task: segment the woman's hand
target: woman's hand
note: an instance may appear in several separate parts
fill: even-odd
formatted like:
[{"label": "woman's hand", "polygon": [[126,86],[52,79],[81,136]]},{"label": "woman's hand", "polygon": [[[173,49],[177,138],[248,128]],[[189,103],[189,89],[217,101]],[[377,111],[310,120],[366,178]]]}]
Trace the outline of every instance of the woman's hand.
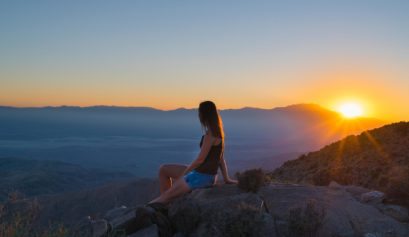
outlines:
[{"label": "woman's hand", "polygon": [[238,184],[238,181],[234,179],[228,178],[225,180],[224,179],[225,184]]}]

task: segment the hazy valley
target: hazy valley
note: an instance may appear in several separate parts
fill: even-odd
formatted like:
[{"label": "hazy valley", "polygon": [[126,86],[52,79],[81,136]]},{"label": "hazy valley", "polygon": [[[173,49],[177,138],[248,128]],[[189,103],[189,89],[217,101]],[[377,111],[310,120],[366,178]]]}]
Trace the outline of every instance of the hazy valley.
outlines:
[{"label": "hazy valley", "polygon": [[[5,201],[8,213],[19,212],[29,212],[35,204],[38,215],[34,223],[37,229],[44,227],[51,223],[63,223],[68,226],[73,226],[83,217],[89,215],[93,218],[101,218],[106,210],[123,205],[134,206],[143,204],[159,193],[156,180],[157,169],[161,163],[188,163],[193,160],[199,151],[199,142],[201,131],[196,110],[181,109],[170,111],[163,111],[147,108],[98,107],[17,108],[1,107],[0,112],[0,170],[2,174],[0,181],[1,192],[0,198]],[[307,160],[321,148],[334,147],[322,157],[333,157],[337,150],[335,144],[327,145],[347,136],[346,140],[351,140],[351,134],[358,134],[366,130],[381,126],[384,122],[374,119],[358,119],[346,120],[339,114],[316,105],[302,104],[268,110],[249,108],[221,111],[226,133],[226,158],[232,173],[253,168],[262,168],[269,172],[285,164],[273,172],[273,180],[283,180],[293,182],[309,182],[311,177],[322,176],[320,161],[316,159],[302,166],[298,165],[299,160]],[[355,184],[365,186],[369,188],[378,187],[378,179],[357,182],[334,179],[327,176],[325,183],[312,183],[326,186],[332,179],[344,184]],[[366,142],[365,148],[368,154],[377,153],[376,147],[370,147],[371,143]],[[391,143],[399,141],[399,136],[388,135]],[[315,189],[311,189],[305,195],[317,195]],[[354,156],[346,145],[345,151],[348,156]],[[382,134],[374,138],[383,143]],[[363,161],[362,167],[371,167]],[[289,167],[300,167],[293,171]],[[356,176],[352,180],[360,180]],[[273,190],[267,189],[267,193]]]},{"label": "hazy valley", "polygon": [[[56,160],[80,165],[86,168],[94,168],[131,173],[139,177],[155,177],[157,168],[162,163],[189,163],[198,154],[201,131],[196,109],[180,109],[169,111],[163,111],[150,108],[101,107],[66,107],[20,108],[0,107],[0,157],[16,157],[49,160]],[[281,165],[283,161],[296,158],[300,154],[319,148],[342,137],[382,125],[384,122],[373,119],[346,120],[336,113],[315,105],[303,104],[268,110],[251,108],[221,111],[226,133],[226,157],[233,170],[240,170],[250,164],[261,165],[267,169],[272,169]]]}]

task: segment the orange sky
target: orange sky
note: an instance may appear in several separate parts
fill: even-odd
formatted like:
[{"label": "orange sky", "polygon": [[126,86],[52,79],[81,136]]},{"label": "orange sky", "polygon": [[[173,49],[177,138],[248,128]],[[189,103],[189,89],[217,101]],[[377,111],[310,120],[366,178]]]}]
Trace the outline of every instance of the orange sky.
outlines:
[{"label": "orange sky", "polygon": [[154,1],[102,2],[95,4],[82,1],[45,1],[41,4],[33,3],[20,4],[14,1],[0,2],[0,105],[19,106],[48,106],[71,105],[80,106],[103,105],[132,106],[149,106],[161,109],[172,109],[182,107],[195,108],[201,100],[214,100],[220,109],[249,107],[270,108],[300,103],[316,103],[334,110],[342,103],[352,101],[362,104],[365,116],[389,120],[409,120],[409,2],[344,0],[340,1],[300,1],[296,4],[285,1],[238,1],[233,4],[229,2],[209,1],[158,2]]},{"label": "orange sky", "polygon": [[[231,84],[230,88],[200,85],[200,80],[184,81],[172,80],[164,81],[161,86],[151,87],[139,85],[138,80],[129,85],[120,84],[115,86],[102,84],[88,85],[84,82],[84,88],[68,83],[61,85],[57,84],[51,89],[40,84],[27,86],[17,83],[9,83],[7,91],[1,91],[0,100],[2,105],[23,106],[43,106],[76,105],[80,106],[103,105],[132,106],[149,106],[161,109],[172,109],[182,107],[195,108],[200,101],[207,99],[214,100],[220,109],[233,108],[240,108],[246,106],[265,108],[270,108],[299,103],[316,103],[330,109],[336,110],[340,104],[347,102],[357,102],[363,107],[364,116],[394,121],[408,118],[408,110],[404,107],[406,95],[402,91],[401,85],[389,85],[385,83],[389,77],[396,76],[389,73],[379,71],[373,72],[367,70],[337,69],[332,68],[328,70],[314,71],[308,70],[302,73],[271,75],[270,78],[282,77],[284,82],[278,82],[274,79],[269,80],[267,74],[259,75],[260,77],[257,81],[261,84],[249,83],[250,75],[233,75],[234,80],[224,79],[223,84]],[[294,81],[292,77],[301,77],[305,79]],[[258,76],[257,72],[253,76]]]}]

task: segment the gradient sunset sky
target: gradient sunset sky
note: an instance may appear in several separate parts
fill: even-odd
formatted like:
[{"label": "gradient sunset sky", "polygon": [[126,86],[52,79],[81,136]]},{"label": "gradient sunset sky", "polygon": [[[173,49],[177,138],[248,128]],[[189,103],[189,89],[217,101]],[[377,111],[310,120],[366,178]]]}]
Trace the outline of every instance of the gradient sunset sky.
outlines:
[{"label": "gradient sunset sky", "polygon": [[322,1],[160,1],[20,1],[13,0],[0,2],[0,105],[16,106],[101,105],[136,106],[150,106],[162,109],[172,109],[180,107],[194,108],[204,99],[214,100],[220,108],[240,108],[246,106],[268,108],[298,103],[318,103],[332,110],[345,101],[354,101],[362,104],[366,116],[392,120],[409,120],[409,1],[364,0]]}]

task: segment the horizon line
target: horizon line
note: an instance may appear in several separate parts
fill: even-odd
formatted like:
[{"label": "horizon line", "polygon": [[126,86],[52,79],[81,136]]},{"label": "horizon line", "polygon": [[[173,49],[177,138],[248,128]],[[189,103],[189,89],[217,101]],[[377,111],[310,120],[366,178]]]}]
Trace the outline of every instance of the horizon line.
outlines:
[{"label": "horizon line", "polygon": [[[69,105],[65,104],[59,105],[51,105],[29,106],[22,106],[4,105],[0,104],[0,108],[4,108],[27,109],[31,109],[54,108],[79,108],[83,109],[88,108],[102,107],[121,108],[130,108],[128,109],[137,108],[142,108],[158,110],[163,111],[188,110],[193,110],[199,107],[178,107],[171,109],[161,109],[156,107],[150,106],[136,106],[114,105],[100,104],[80,106],[82,105]],[[247,109],[266,110],[270,110],[295,106],[314,106],[338,113],[337,111],[328,108],[317,103],[293,103],[295,104],[290,104],[282,106],[278,106],[269,108],[265,108],[252,106],[246,106],[235,108],[222,108],[217,110],[240,110]]]}]

